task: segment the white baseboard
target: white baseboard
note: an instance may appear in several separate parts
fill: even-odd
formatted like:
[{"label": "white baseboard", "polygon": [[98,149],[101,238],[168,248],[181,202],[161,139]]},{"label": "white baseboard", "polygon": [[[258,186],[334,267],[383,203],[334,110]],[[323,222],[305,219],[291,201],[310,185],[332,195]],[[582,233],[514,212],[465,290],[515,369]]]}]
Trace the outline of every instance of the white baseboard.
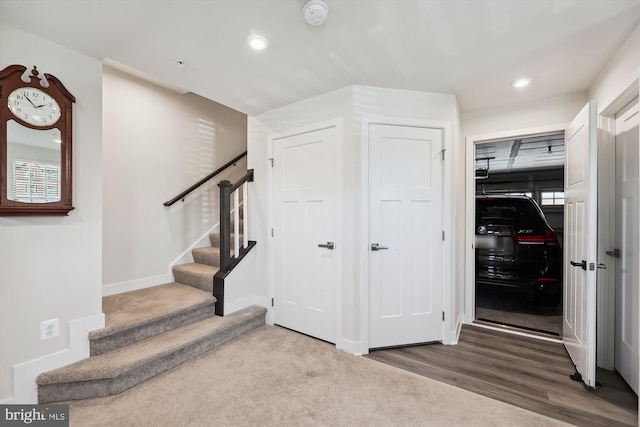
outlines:
[{"label": "white baseboard", "polygon": [[88,357],[90,352],[88,335],[90,331],[105,327],[105,318],[104,313],[98,314],[69,322],[69,348],[26,362],[13,366],[13,397],[3,400],[1,404],[37,404],[37,391],[36,378],[40,374],[75,362]]},{"label": "white baseboard", "polygon": [[146,288],[172,282],[174,281],[173,275],[170,273],[165,274],[141,279],[124,282],[103,285],[102,292],[103,297]]},{"label": "white baseboard", "polygon": [[443,339],[442,344],[447,345],[454,345],[458,344],[460,334],[463,323],[463,314],[459,313],[458,317],[455,324],[452,326],[455,326],[455,329],[447,331]]},{"label": "white baseboard", "polygon": [[340,350],[357,356],[361,356],[364,354],[368,354],[368,349],[365,353],[362,348],[363,344],[362,341],[354,341],[343,338],[338,340],[336,344],[336,348]]},{"label": "white baseboard", "polygon": [[270,300],[266,297],[261,296],[257,295],[251,295],[231,302],[225,301],[224,311],[224,315],[228,315],[235,312],[253,305],[261,306],[267,308],[270,312]]}]

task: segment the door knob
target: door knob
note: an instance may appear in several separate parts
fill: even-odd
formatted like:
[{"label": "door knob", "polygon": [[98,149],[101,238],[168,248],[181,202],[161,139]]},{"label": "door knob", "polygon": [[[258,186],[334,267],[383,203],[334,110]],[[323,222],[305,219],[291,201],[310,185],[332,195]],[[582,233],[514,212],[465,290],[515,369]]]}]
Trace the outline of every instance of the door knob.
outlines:
[{"label": "door knob", "polygon": [[328,242],[325,244],[318,244],[317,246],[321,248],[324,248],[332,250],[336,247],[335,246],[334,242]]},{"label": "door knob", "polygon": [[597,266],[598,269],[607,269],[607,265],[603,263],[598,263]]},{"label": "door knob", "polygon": [[371,246],[371,250],[373,251],[386,250],[390,248],[387,246],[382,246],[377,243],[372,243]]}]

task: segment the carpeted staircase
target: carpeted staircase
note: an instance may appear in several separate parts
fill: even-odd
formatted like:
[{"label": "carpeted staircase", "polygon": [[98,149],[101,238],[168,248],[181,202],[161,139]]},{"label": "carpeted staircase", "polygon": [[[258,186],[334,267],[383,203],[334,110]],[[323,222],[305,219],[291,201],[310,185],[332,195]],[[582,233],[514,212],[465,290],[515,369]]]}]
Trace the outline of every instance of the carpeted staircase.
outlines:
[{"label": "carpeted staircase", "polygon": [[195,262],[173,266],[175,282],[130,292],[103,297],[103,309],[106,319],[106,327],[89,333],[91,357],[42,374],[37,377],[39,403],[48,403],[107,396],[119,393],[265,324],[266,308],[253,306],[223,317],[215,316],[215,299],[212,295],[213,276],[218,271],[219,259],[219,233],[213,233],[209,236],[211,247],[197,248],[192,251]]}]

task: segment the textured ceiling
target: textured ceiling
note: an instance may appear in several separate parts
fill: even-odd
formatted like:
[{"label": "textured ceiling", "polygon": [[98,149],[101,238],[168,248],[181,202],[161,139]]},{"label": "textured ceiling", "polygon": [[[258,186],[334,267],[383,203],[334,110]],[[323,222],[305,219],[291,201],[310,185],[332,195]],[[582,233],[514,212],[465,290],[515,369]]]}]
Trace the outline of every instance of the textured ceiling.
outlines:
[{"label": "textured ceiling", "polygon": [[[640,20],[640,1],[633,0],[327,0],[329,15],[326,25],[314,27],[304,23],[302,12],[303,0],[0,0],[0,21],[101,60],[108,58],[165,82],[198,94],[249,114],[255,114],[352,84],[456,94],[462,112],[587,90],[621,42],[625,40]],[[245,40],[254,31],[269,39],[269,48],[262,52],[249,51]],[[512,90],[510,83],[523,74],[533,79],[531,86],[521,91]],[[185,67],[176,67],[177,59],[187,62]]]}]

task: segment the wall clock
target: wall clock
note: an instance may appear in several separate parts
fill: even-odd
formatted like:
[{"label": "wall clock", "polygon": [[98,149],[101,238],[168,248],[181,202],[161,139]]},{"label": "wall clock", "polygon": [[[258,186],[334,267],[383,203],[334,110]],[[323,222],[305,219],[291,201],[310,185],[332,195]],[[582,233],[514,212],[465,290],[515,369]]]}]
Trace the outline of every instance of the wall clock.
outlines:
[{"label": "wall clock", "polygon": [[29,71],[23,65],[11,65],[0,71],[0,216],[37,215],[66,215],[73,209],[72,198],[72,108],[75,99],[56,76],[45,73],[42,77],[35,66]]}]

